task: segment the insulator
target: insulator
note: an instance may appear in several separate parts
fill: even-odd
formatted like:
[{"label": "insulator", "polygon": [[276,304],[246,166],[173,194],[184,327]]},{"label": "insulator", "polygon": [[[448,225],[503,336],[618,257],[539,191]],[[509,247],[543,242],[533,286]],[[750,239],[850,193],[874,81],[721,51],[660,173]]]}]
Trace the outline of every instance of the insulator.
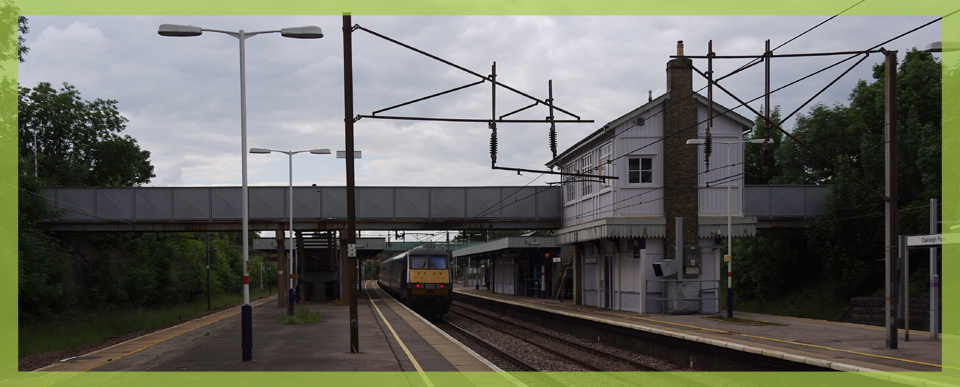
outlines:
[{"label": "insulator", "polygon": [[709,160],[712,153],[712,137],[709,131],[707,131],[704,144],[705,159],[706,169],[704,170],[709,171],[710,169],[710,164]]},{"label": "insulator", "polygon": [[489,126],[492,131],[491,133],[490,146],[490,153],[491,157],[492,165],[496,165],[497,155],[497,132],[495,123],[491,122]]},{"label": "insulator", "polygon": [[549,142],[553,157],[555,159],[557,155],[557,136],[555,128],[555,124],[552,123],[550,128],[549,137]]}]

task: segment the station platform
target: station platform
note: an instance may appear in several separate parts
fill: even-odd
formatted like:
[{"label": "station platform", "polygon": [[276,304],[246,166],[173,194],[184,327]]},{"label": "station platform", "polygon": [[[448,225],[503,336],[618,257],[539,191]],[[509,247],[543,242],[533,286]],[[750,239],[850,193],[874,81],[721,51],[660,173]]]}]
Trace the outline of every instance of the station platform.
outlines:
[{"label": "station platform", "polygon": [[308,325],[282,325],[278,322],[287,315],[287,307],[277,307],[276,295],[253,301],[253,345],[251,361],[242,361],[240,307],[235,307],[85,355],[62,360],[36,372],[114,372],[169,371],[185,372],[198,371],[313,371],[336,372],[436,372],[455,373],[500,371],[495,366],[454,340],[380,290],[373,281],[366,281],[358,295],[358,333],[359,353],[352,353],[350,346],[349,305],[336,305],[335,301],[319,302],[301,302],[295,306],[320,313],[321,323]]},{"label": "station platform", "polygon": [[644,314],[573,304],[572,300],[543,299],[494,293],[484,288],[455,286],[456,293],[489,299],[523,307],[586,319],[718,346],[814,365],[829,370],[852,372],[908,372],[941,373],[944,369],[942,359],[942,338],[931,339],[929,332],[910,330],[910,341],[906,341],[903,329],[899,330],[898,349],[886,349],[886,333],[883,327],[733,311],[733,317],[774,324],[722,321],[714,318],[725,317],[727,313],[708,315],[676,315]]}]

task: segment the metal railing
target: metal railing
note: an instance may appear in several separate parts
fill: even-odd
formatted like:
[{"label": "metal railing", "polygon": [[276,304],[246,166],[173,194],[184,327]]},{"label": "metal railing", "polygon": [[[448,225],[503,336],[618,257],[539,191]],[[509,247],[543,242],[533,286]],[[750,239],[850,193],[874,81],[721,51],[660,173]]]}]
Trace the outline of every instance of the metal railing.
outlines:
[{"label": "metal railing", "polygon": [[[696,283],[697,287],[697,298],[676,297],[672,298],[662,297],[645,297],[646,300],[661,301],[661,314],[665,316],[667,309],[667,303],[671,301],[687,303],[688,302],[697,302],[697,314],[704,314],[704,301],[715,300],[717,310],[709,313],[716,313],[720,312],[720,295],[719,280],[663,279],[665,280],[647,280],[645,284],[646,288],[646,294],[655,293],[650,291],[649,284],[657,283],[661,283],[662,289],[660,293],[667,296],[668,283],[675,283],[679,286],[685,286],[686,283]],[[708,288],[703,288],[703,282],[710,282],[716,284],[716,287]],[[704,293],[711,292],[715,293],[716,297],[703,297]]]}]

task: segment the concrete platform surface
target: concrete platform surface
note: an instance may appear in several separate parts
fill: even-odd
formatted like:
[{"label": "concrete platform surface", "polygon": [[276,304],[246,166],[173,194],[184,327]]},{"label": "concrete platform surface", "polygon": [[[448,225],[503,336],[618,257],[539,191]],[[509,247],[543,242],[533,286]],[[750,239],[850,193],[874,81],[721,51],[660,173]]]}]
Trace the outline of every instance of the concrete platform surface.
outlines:
[{"label": "concrete platform surface", "polygon": [[56,363],[39,370],[43,372],[194,371],[231,371],[416,372],[447,372],[494,371],[496,367],[440,332],[425,320],[386,295],[371,281],[358,294],[358,333],[359,353],[352,353],[350,347],[349,305],[336,305],[334,301],[320,302],[302,302],[295,307],[319,312],[322,320],[316,325],[282,325],[278,322],[287,315],[286,307],[277,307],[276,296],[253,301],[253,352],[251,361],[242,361],[240,307],[236,307],[88,354]]}]

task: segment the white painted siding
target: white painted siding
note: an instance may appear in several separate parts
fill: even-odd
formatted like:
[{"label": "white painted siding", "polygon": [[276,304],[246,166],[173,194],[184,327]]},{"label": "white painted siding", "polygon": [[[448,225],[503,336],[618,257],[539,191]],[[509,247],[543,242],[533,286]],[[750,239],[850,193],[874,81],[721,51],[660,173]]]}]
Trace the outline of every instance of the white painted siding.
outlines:
[{"label": "white painted siding", "polygon": [[617,192],[617,197],[615,207],[617,210],[615,216],[619,217],[632,216],[663,216],[663,191],[662,187],[654,187],[652,188],[636,188],[622,189]]},{"label": "white painted siding", "polygon": [[[724,215],[728,213],[726,186],[728,181],[732,186],[732,192],[733,200],[729,207],[734,216],[742,215],[743,155],[744,146],[753,146],[755,145],[735,144],[730,145],[719,143],[742,141],[742,135],[743,125],[725,116],[714,117],[711,133],[714,142],[713,149],[710,159],[710,171],[705,173],[706,167],[704,160],[705,151],[704,146],[698,146],[698,161],[699,211],[700,215]],[[704,139],[707,127],[708,109],[706,105],[698,105],[698,118],[701,123],[698,127],[698,137]],[[731,179],[727,176],[737,176]],[[706,188],[709,183],[710,188]]]},{"label": "white painted siding", "polygon": [[[699,213],[702,215],[713,216],[726,215],[728,212],[728,193],[726,185],[707,188],[701,187],[699,193]],[[730,195],[733,200],[729,203],[730,213],[734,216],[742,216],[742,200],[741,187],[738,185],[733,185],[730,190]]]}]

